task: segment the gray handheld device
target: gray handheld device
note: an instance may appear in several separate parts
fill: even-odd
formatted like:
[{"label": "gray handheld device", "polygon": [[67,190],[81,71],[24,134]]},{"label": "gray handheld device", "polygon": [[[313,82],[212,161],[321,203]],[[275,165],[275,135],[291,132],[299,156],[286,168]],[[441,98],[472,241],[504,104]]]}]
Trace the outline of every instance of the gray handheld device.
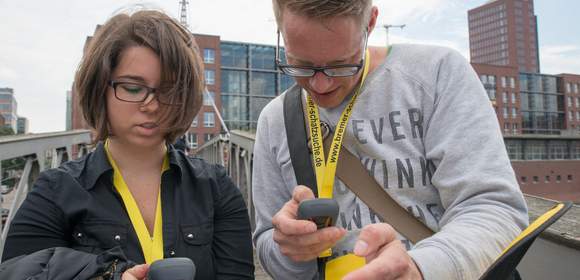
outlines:
[{"label": "gray handheld device", "polygon": [[171,258],[159,260],[156,261],[151,264],[147,275],[147,279],[152,280],[192,280],[195,278],[196,268],[192,260],[188,258]]},{"label": "gray handheld device", "polygon": [[311,220],[316,224],[318,229],[336,225],[335,224],[338,216],[339,210],[339,206],[336,200],[332,199],[322,198],[317,199],[305,200],[300,203],[298,209],[297,215],[298,219],[305,220]]}]

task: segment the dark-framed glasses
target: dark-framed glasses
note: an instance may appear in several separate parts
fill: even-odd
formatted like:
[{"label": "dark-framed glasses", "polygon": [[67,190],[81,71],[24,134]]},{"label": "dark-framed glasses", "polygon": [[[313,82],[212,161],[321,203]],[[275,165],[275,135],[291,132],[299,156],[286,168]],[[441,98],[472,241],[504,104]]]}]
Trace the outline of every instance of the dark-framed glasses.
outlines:
[{"label": "dark-framed glasses", "polygon": [[317,72],[321,72],[330,77],[346,77],[356,75],[364,65],[365,53],[367,46],[367,34],[366,30],[364,33],[362,57],[358,64],[346,64],[334,65],[322,67],[291,65],[282,63],[280,57],[280,30],[277,31],[276,61],[277,67],[286,75],[294,77],[313,77]]},{"label": "dark-framed glasses", "polygon": [[115,97],[120,100],[125,102],[136,103],[143,103],[147,101],[148,104],[152,99],[147,99],[153,94],[152,98],[157,98],[158,102],[165,105],[179,105],[180,103],[175,100],[174,96],[166,92],[162,92],[162,88],[154,88],[138,83],[134,82],[118,81],[111,80],[109,84],[114,90]]}]

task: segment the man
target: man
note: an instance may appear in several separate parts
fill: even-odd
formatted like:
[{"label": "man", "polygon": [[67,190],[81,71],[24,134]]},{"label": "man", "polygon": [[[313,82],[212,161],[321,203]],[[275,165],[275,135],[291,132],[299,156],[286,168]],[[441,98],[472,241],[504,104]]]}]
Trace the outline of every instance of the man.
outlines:
[{"label": "man", "polygon": [[280,68],[287,74],[295,77],[297,85],[286,92],[302,91],[304,102],[317,108],[320,120],[335,129],[346,106],[354,105],[342,143],[343,147],[358,156],[369,172],[392,198],[437,233],[413,245],[388,225],[383,222],[337,178],[334,182],[331,195],[341,205],[337,226],[317,230],[313,222],[295,219],[300,201],[315,198],[309,186],[297,186],[293,168],[290,159],[282,112],[284,95],[273,100],[263,111],[259,119],[254,150],[253,195],[256,211],[256,227],[254,238],[259,258],[266,271],[276,279],[312,279],[318,276],[317,257],[332,247],[331,260],[351,254],[364,258],[366,264],[356,268],[343,279],[477,279],[506,246],[527,224],[527,209],[510,164],[493,110],[477,75],[461,55],[446,48],[412,45],[396,45],[389,48],[369,47],[365,56],[367,37],[375,28],[378,12],[370,0],[272,0],[280,34],[284,41],[286,62],[278,61]]}]

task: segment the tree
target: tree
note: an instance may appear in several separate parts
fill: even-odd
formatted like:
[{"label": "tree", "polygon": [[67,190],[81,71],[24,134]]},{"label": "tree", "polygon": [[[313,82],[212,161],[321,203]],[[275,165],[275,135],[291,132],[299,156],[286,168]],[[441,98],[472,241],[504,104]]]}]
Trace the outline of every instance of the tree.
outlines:
[{"label": "tree", "polygon": [[15,134],[13,130],[10,126],[0,126],[0,136],[14,135]]}]

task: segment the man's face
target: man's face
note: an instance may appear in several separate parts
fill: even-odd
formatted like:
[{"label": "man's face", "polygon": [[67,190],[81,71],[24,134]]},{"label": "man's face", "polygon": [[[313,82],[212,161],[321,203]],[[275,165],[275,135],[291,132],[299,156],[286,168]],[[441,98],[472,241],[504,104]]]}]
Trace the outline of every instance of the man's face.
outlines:
[{"label": "man's face", "polygon": [[[309,18],[294,13],[285,8],[281,30],[285,44],[287,62],[289,65],[322,67],[346,64],[359,64],[364,55],[364,33],[357,21],[352,17],[333,18],[323,21]],[[316,104],[325,108],[333,108],[339,105],[352,91],[358,83],[363,70],[350,77],[329,77],[319,71],[312,77],[295,77],[297,84],[306,90]]]}]

